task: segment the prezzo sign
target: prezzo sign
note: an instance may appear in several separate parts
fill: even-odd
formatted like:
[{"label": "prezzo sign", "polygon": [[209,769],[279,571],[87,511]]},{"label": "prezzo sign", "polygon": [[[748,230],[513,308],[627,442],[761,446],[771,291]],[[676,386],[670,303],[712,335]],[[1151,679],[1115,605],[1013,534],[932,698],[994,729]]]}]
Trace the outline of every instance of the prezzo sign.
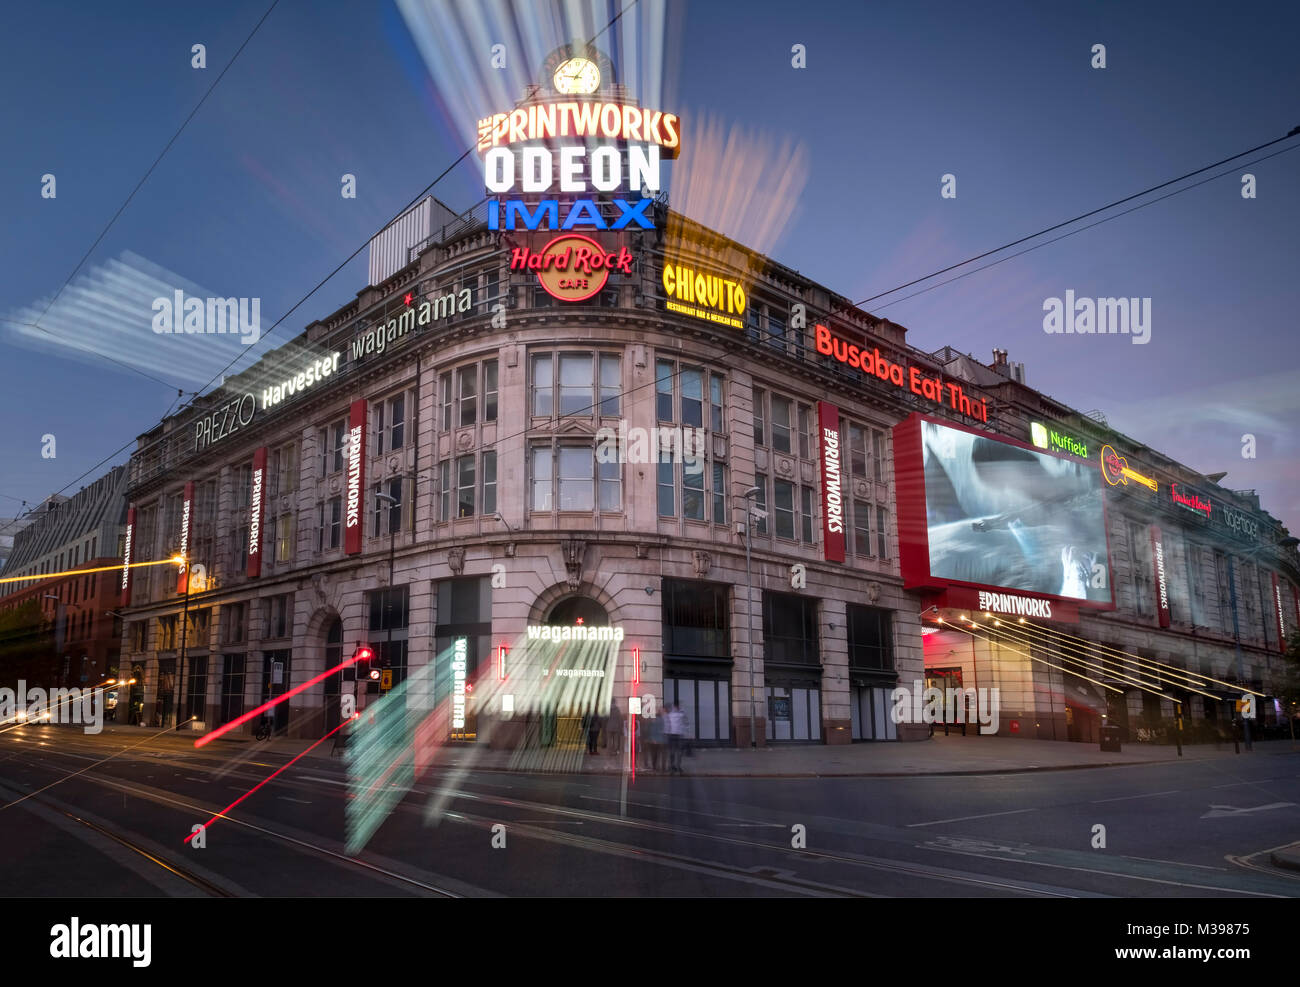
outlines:
[{"label": "prezzo sign", "polygon": [[1198,492],[1185,487],[1180,488],[1180,484],[1174,483],[1171,487],[1171,495],[1173,502],[1191,511],[1204,514],[1207,519],[1211,516],[1212,505],[1208,498],[1202,498]]},{"label": "prezzo sign", "polygon": [[131,588],[133,571],[131,567],[132,550],[136,511],[135,507],[131,506],[128,510],[124,544],[124,554],[121,584],[121,604],[124,608],[130,605]]},{"label": "prezzo sign", "polygon": [[986,612],[1022,616],[1031,616],[1046,619],[1052,619],[1052,600],[1021,596],[1016,594],[1002,593],[980,590],[978,596],[978,610]]},{"label": "prezzo sign", "polygon": [[881,355],[879,348],[867,349],[840,338],[825,326],[818,324],[815,328],[816,351],[857,369],[866,375],[873,376],[898,388],[907,388],[912,393],[978,421],[987,423],[987,404],[985,399],[968,397],[961,385],[953,382],[946,382],[939,376],[931,377],[916,367],[905,368]]},{"label": "prezzo sign", "polygon": [[359,399],[351,403],[349,423],[348,458],[345,505],[345,554],[352,555],[361,553],[362,548],[365,477],[365,443],[367,423],[368,405],[366,399]]},{"label": "prezzo sign", "polygon": [[510,270],[535,271],[539,282],[547,293],[561,301],[572,302],[585,300],[594,296],[604,287],[612,270],[631,276],[632,254],[623,246],[615,253],[607,252],[594,240],[579,234],[564,234],[553,239],[536,253],[525,246],[512,249]]},{"label": "prezzo sign", "polygon": [[818,401],[817,407],[821,452],[820,460],[823,518],[824,558],[830,561],[845,562],[844,512],[841,485],[841,449],[838,408],[828,402]]},{"label": "prezzo sign", "polygon": [[256,410],[256,397],[251,393],[247,393],[218,407],[212,414],[201,417],[195,424],[194,451],[197,452],[252,423]]},{"label": "prezzo sign", "polygon": [[252,466],[249,525],[249,541],[247,553],[247,574],[249,578],[259,578],[261,568],[261,529],[263,513],[266,467],[268,452],[266,446],[255,451]]},{"label": "prezzo sign", "polygon": [[746,306],[746,294],[740,283],[718,276],[704,273],[682,265],[664,264],[662,279],[667,296],[666,308],[670,311],[741,329]]},{"label": "prezzo sign", "polygon": [[179,566],[177,586],[177,593],[186,593],[189,582],[189,562],[188,558],[192,509],[195,485],[192,481],[185,484],[182,510],[179,554],[182,560]]},{"label": "prezzo sign", "polygon": [[1165,557],[1162,534],[1161,529],[1153,524],[1150,528],[1150,533],[1156,590],[1156,599],[1159,623],[1162,628],[1170,627],[1171,619]]}]

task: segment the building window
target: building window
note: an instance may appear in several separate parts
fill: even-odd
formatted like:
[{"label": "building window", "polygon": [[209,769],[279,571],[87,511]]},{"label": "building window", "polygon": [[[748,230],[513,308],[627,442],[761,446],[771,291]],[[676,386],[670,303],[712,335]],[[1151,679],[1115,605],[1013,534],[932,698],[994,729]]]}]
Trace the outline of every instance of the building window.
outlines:
[{"label": "building window", "polygon": [[855,556],[859,558],[866,558],[872,556],[872,549],[870,523],[871,515],[871,504],[855,499],[853,503],[853,548]]},{"label": "building window", "polygon": [[482,513],[490,516],[496,512],[497,468],[496,451],[488,451],[483,453],[482,467],[482,497],[481,501],[483,509]]},{"label": "building window", "polygon": [[133,621],[130,625],[130,629],[131,650],[134,652],[142,652],[146,650],[147,621]]},{"label": "building window", "polygon": [[556,354],[536,354],[532,360],[532,415],[542,417],[592,416],[597,413],[610,416],[618,416],[621,393],[621,359],[617,354],[563,353]]},{"label": "building window", "polygon": [[715,461],[712,465],[712,488],[713,506],[712,519],[714,524],[726,524],[728,515],[727,505],[728,495],[725,464]]},{"label": "building window", "polygon": [[801,490],[801,513],[802,539],[805,543],[810,545],[814,543],[813,526],[813,487],[803,486]]},{"label": "building window", "polygon": [[892,650],[892,613],[887,610],[848,603],[846,610],[849,663],[849,667],[874,671],[893,671],[894,665]]},{"label": "building window", "polygon": [[878,557],[883,560],[890,558],[887,546],[887,510],[882,506],[877,506],[876,512],[877,518],[877,527]]},{"label": "building window", "polygon": [[853,477],[865,478],[867,474],[867,459],[865,431],[861,426],[851,423],[848,427],[849,447],[849,458],[850,472]]},{"label": "building window", "polygon": [[409,588],[404,586],[368,592],[370,639],[376,651],[380,664],[390,672],[393,686],[399,685],[407,676],[407,647],[409,616]]},{"label": "building window", "polygon": [[476,364],[459,368],[456,372],[457,402],[458,411],[457,416],[457,422],[460,427],[470,426],[476,423],[477,415],[478,375],[478,366]]},{"label": "building window", "polygon": [[348,436],[347,419],[342,419],[320,430],[318,438],[321,451],[321,476],[324,477],[342,470],[344,466]]},{"label": "building window", "polygon": [[319,514],[318,537],[318,551],[322,551],[339,548],[341,543],[342,497],[335,497],[318,505]]},{"label": "building window", "polygon": [[224,625],[223,634],[223,643],[231,644],[244,642],[246,638],[247,605],[242,602],[226,604],[223,608]]},{"label": "building window", "polygon": [[786,324],[783,318],[779,317],[769,310],[767,320],[767,342],[771,346],[782,351],[786,350]]},{"label": "building window", "polygon": [[[471,517],[478,513],[491,514],[496,511],[496,454],[493,450],[482,453],[482,461],[477,463],[474,453],[442,461],[439,465],[439,521],[444,522],[458,518]],[[482,511],[476,510],[476,492],[481,497]],[[481,487],[481,494],[476,489],[476,478]]]},{"label": "building window", "polygon": [[551,444],[532,447],[531,459],[533,492],[532,511],[592,511],[598,502],[601,511],[621,511],[621,474],[618,462],[598,462],[593,445]]},{"label": "building window", "polygon": [[498,361],[494,359],[459,367],[455,370],[443,373],[440,378],[441,414],[442,431],[449,431],[454,427],[469,427],[480,421],[484,423],[497,420],[498,396]]},{"label": "building window", "polygon": [[778,537],[794,539],[795,535],[795,525],[794,514],[795,508],[794,497],[795,485],[788,481],[777,479],[774,483],[774,496],[775,530]]},{"label": "building window", "polygon": [[494,359],[484,362],[483,366],[484,422],[493,422],[497,420],[498,398],[498,361]]},{"label": "building window", "polygon": [[296,481],[298,460],[296,443],[290,443],[272,450],[270,478],[268,496],[293,493],[296,488]]},{"label": "building window", "polygon": [[[403,480],[399,477],[390,479],[387,483],[382,482],[375,484],[372,488],[374,507],[372,525],[372,536],[396,533],[402,529],[403,503]],[[381,492],[393,500],[380,498]]]},{"label": "building window", "polygon": [[885,436],[880,430],[872,429],[873,455],[873,475],[876,482],[884,482],[884,448]]},{"label": "building window", "polygon": [[816,603],[815,599],[793,594],[763,592],[763,632],[765,661],[778,664],[820,664],[820,658]]},{"label": "building window", "polygon": [[288,637],[292,629],[290,617],[291,599],[291,594],[283,594],[265,598],[265,608],[266,624],[265,636],[270,639],[276,639]]},{"label": "building window", "polygon": [[471,455],[458,457],[456,461],[457,517],[469,517],[475,514],[475,457]]},{"label": "building window", "polygon": [[158,618],[157,651],[170,651],[176,649],[177,618],[175,614]]},{"label": "building window", "polygon": [[[755,473],[755,486],[759,489],[754,498],[754,508],[765,515],[767,510],[767,475]],[[760,516],[755,525],[759,534],[767,534],[768,529],[766,516]]]},{"label": "building window", "polygon": [[223,724],[243,715],[244,700],[245,654],[227,654],[222,656],[223,660],[220,717],[219,722]]},{"label": "building window", "polygon": [[232,554],[233,569],[235,573],[246,573],[250,536],[249,524],[245,518],[242,524],[236,524],[232,536]]},{"label": "building window", "polygon": [[710,427],[713,432],[720,435],[726,434],[724,410],[723,376],[713,372],[710,376]]},{"label": "building window", "polygon": [[404,444],[406,417],[406,395],[402,393],[377,402],[377,437],[376,450],[377,454],[394,451],[402,448]]},{"label": "building window", "polygon": [[486,304],[490,307],[500,296],[500,275],[499,270],[494,268],[486,272],[484,276],[484,297]]},{"label": "building window", "polygon": [[730,587],[724,584],[665,578],[662,582],[662,622],[664,655],[678,658],[731,659],[729,618],[730,610]]},{"label": "building window", "polygon": [[276,540],[276,563],[282,563],[288,562],[293,558],[294,538],[294,514],[290,512],[279,515],[274,522],[274,528]]},{"label": "building window", "polygon": [[791,435],[791,414],[792,402],[788,399],[772,395],[770,401],[772,433],[771,437],[772,447],[775,451],[788,453],[792,452]]},{"label": "building window", "polygon": [[766,436],[764,412],[766,393],[763,388],[753,388],[753,438],[755,446],[766,446]]}]

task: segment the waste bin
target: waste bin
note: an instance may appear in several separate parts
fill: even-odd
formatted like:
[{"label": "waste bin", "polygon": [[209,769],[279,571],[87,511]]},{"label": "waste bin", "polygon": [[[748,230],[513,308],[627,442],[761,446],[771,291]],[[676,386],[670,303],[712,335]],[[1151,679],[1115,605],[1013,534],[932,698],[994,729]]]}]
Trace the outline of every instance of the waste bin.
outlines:
[{"label": "waste bin", "polygon": [[1108,725],[1100,727],[1100,750],[1108,752],[1121,752],[1121,727]]}]

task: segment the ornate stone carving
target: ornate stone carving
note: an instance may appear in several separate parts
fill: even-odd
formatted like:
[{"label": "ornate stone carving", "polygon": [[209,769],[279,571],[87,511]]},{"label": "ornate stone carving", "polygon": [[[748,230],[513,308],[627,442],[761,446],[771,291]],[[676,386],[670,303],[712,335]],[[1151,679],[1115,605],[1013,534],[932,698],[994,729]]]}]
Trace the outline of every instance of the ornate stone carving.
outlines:
[{"label": "ornate stone carving", "polygon": [[636,543],[636,557],[639,559],[644,559],[648,558],[649,545],[645,543]]},{"label": "ornate stone carving", "polygon": [[777,462],[777,468],[778,472],[785,476],[789,476],[793,475],[794,469],[793,461],[784,457],[778,457]]},{"label": "ornate stone carving", "polygon": [[562,543],[563,558],[567,574],[567,582],[570,589],[576,591],[582,582],[583,565],[586,547],[585,542],[577,539],[569,539]]},{"label": "ornate stone carving", "polygon": [[457,448],[462,452],[467,451],[473,447],[474,441],[474,433],[470,430],[461,431],[457,436],[456,441]]},{"label": "ornate stone carving", "polygon": [[693,565],[696,578],[704,578],[707,574],[711,566],[711,557],[709,553],[701,550],[696,550],[693,554]]},{"label": "ornate stone carving", "polygon": [[448,550],[448,563],[454,575],[459,577],[463,573],[465,558],[465,549],[462,547],[453,547]]},{"label": "ornate stone carving", "polygon": [[316,598],[318,606],[324,606],[327,601],[327,581],[326,576],[322,573],[316,573],[311,576],[312,591]]},{"label": "ornate stone carving", "polygon": [[875,581],[870,581],[867,585],[867,596],[869,601],[873,604],[877,603],[881,594],[881,585]]}]

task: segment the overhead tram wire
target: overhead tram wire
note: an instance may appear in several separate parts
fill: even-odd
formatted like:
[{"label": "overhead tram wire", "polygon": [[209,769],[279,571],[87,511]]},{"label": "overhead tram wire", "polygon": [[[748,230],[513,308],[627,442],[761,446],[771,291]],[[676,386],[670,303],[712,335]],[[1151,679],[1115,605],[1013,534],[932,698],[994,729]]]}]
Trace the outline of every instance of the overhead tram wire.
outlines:
[{"label": "overhead tram wire", "polygon": [[[867,298],[854,305],[858,307],[933,278],[1059,229],[1185,180],[1237,159],[1280,143],[1300,134],[1300,126],[1285,135],[1222,159],[1174,178],[1094,209],[1031,234],[1026,235],[995,248],[984,251],[967,259]],[[1294,150],[1298,144],[1283,150]]]},{"label": "overhead tram wire", "polygon": [[[39,324],[90,257],[168,152],[203,105],[278,4],[280,0],[272,0],[271,4],[191,111],[128,195],[65,280],[49,301],[35,323],[18,323],[34,326],[54,338],[58,338],[54,333]],[[111,362],[160,383],[167,383],[134,367],[116,360],[111,357],[105,357]]]}]

